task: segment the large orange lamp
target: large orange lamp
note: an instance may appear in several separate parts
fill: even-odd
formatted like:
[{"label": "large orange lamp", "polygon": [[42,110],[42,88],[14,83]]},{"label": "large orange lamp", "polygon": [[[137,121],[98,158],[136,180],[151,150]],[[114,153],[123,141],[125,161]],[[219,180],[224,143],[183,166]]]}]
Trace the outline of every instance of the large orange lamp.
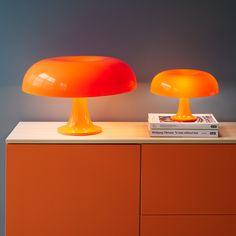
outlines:
[{"label": "large orange lamp", "polygon": [[136,87],[136,79],[134,74],[130,67],[127,64],[120,60],[115,58],[98,56],[68,56],[66,57],[60,57],[45,59],[38,62],[31,66],[24,76],[22,90],[27,93],[34,95],[57,97],[63,97],[72,98],[72,109],[70,117],[66,125],[58,128],[58,131],[63,134],[74,135],[83,135],[96,134],[102,131],[101,127],[94,125],[91,121],[87,107],[87,97],[104,96],[118,94],[128,92],[134,90]]},{"label": "large orange lamp", "polygon": [[155,76],[152,81],[150,89],[152,93],[157,94],[164,96],[174,97],[179,98],[179,106],[176,114],[170,118],[175,121],[194,121],[198,118],[192,115],[190,108],[189,102],[189,98],[203,97],[208,96],[214,95],[218,93],[218,84],[216,80],[212,75],[207,72],[202,71],[198,70],[186,69],[176,69],[172,70],[167,70],[160,73]]}]

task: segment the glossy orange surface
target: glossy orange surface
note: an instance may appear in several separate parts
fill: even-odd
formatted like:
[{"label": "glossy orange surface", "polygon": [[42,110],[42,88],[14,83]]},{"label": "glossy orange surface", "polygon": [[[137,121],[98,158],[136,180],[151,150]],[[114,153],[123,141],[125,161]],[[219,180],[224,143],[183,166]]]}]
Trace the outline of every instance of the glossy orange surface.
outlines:
[{"label": "glossy orange surface", "polygon": [[97,56],[68,56],[66,57],[60,57],[45,59],[34,64],[26,73],[23,80],[22,89],[25,92],[34,95],[57,97],[68,97],[73,98],[71,115],[66,125],[58,128],[58,132],[68,135],[87,135],[100,133],[102,131],[100,127],[93,125],[88,112],[86,97],[102,96],[118,94],[131,91],[136,88],[136,78],[131,68],[124,62],[116,58]]},{"label": "glossy orange surface", "polygon": [[89,111],[88,113],[87,99],[85,98],[73,98],[72,101],[72,105],[71,114],[67,124],[58,128],[58,132],[62,134],[69,135],[89,135],[96,134],[102,132],[102,128],[93,124],[90,118]]},{"label": "glossy orange surface", "polygon": [[175,115],[171,116],[171,119],[175,121],[179,121],[184,122],[184,121],[189,122],[196,121],[197,119],[197,117],[193,115],[192,114],[190,107],[189,100],[188,98],[179,98],[179,104],[177,113]]},{"label": "glossy orange surface", "polygon": [[207,72],[202,71],[198,70],[188,69],[176,69],[164,71],[156,75],[152,80],[150,89],[152,93],[164,96],[174,97],[179,98],[179,107],[176,114],[170,118],[175,121],[189,122],[197,120],[197,117],[192,115],[188,99],[191,98],[202,97],[214,95],[218,93],[218,84],[216,80],[212,75]]},{"label": "glossy orange surface", "polygon": [[172,97],[183,98],[187,98],[202,97],[214,95],[218,93],[218,84],[216,80],[212,75],[207,72],[202,71],[198,70],[186,69],[176,69],[174,70],[170,70],[164,71],[156,75],[153,79],[151,85],[151,92],[159,95]]},{"label": "glossy orange surface", "polygon": [[65,57],[60,57],[44,59],[34,64],[26,73],[24,77],[22,88],[23,91],[30,94],[43,96],[62,97],[88,97],[112,95],[131,91],[136,88],[136,79],[134,74],[130,67],[127,64],[120,60],[115,58],[98,56],[69,56]]}]

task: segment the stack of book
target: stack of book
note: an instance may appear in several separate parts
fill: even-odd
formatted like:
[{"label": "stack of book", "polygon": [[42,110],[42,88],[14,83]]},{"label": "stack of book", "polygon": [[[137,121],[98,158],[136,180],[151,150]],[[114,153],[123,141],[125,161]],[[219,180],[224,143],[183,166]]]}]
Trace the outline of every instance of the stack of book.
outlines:
[{"label": "stack of book", "polygon": [[219,124],[215,118],[212,114],[195,114],[193,115],[197,116],[197,120],[193,122],[179,122],[171,120],[171,116],[175,114],[167,114],[149,113],[148,116],[148,126],[149,132],[151,137],[202,137],[206,138],[213,137],[218,137],[218,132]]}]

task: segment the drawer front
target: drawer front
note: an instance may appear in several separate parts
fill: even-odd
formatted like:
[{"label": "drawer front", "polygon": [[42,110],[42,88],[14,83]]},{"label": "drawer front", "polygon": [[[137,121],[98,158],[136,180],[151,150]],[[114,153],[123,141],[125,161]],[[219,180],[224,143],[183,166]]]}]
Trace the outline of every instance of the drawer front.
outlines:
[{"label": "drawer front", "polygon": [[145,216],[141,218],[141,236],[236,236],[236,215],[216,215],[206,216],[202,215],[200,216]]},{"label": "drawer front", "polygon": [[8,144],[7,149],[6,172],[6,236],[72,236],[85,235],[89,236],[102,235],[106,236],[111,235],[118,236],[123,235],[127,236],[139,234],[139,205],[140,163],[140,145],[68,145],[38,144],[34,145],[16,144]]},{"label": "drawer front", "polygon": [[232,214],[236,214],[236,145],[192,144],[146,144],[142,146],[142,181],[141,185],[142,197],[142,214]]}]

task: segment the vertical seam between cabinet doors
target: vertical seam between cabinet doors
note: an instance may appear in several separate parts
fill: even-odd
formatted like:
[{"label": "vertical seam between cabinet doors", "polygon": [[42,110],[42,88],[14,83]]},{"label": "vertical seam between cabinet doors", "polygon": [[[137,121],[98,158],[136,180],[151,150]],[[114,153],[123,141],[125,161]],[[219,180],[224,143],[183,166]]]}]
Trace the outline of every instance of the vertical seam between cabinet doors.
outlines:
[{"label": "vertical seam between cabinet doors", "polygon": [[140,169],[139,167],[140,171],[139,186],[140,186],[139,189],[139,236],[141,236],[141,214],[142,204],[141,206],[142,202],[142,146],[144,145],[140,144]]}]

